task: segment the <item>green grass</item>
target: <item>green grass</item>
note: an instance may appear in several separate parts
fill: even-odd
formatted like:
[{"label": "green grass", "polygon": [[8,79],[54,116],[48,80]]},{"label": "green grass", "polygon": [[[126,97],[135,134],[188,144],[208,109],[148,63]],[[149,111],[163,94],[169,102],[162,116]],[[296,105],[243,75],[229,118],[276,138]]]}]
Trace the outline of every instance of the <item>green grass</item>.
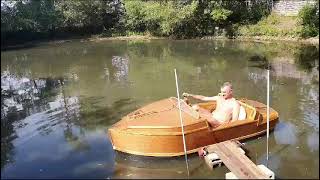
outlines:
[{"label": "green grass", "polygon": [[258,22],[257,24],[251,25],[241,26],[239,29],[239,35],[246,36],[263,36],[282,37],[299,37],[301,33],[302,27],[299,23],[299,19],[298,17],[290,16],[283,16],[272,13],[272,14]]}]

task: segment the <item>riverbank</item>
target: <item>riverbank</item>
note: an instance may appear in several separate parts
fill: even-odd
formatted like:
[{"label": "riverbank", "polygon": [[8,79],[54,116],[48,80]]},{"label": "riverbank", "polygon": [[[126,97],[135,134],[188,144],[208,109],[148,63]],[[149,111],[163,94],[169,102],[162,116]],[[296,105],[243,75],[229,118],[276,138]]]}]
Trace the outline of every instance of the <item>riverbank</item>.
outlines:
[{"label": "riverbank", "polygon": [[[305,38],[306,39],[302,38],[282,37],[261,36],[239,36],[232,38],[230,38],[222,36],[207,36],[203,37],[195,38],[193,39],[206,40],[227,40],[244,41],[265,42],[295,42],[304,44],[308,44],[319,45],[319,37]],[[145,40],[166,39],[172,39],[170,38],[163,37],[159,37],[148,35],[132,35],[134,36],[129,36],[109,37],[101,37],[95,36],[97,37],[91,37],[85,40],[96,42],[110,40],[132,40],[130,41],[139,40]]]},{"label": "riverbank", "polygon": [[111,37],[107,37],[93,36],[89,38],[85,39],[86,40],[96,42],[108,40],[147,40],[164,39],[169,39],[165,37],[160,37],[149,35],[132,35],[130,36],[123,36]]},{"label": "riverbank", "polygon": [[[319,45],[319,37],[305,38],[306,39],[300,38],[284,37],[280,37],[262,36],[237,36],[239,37],[232,38],[232,40],[245,41],[264,42],[294,42],[298,43],[307,44]],[[209,37],[204,37],[200,39],[220,40],[230,40],[230,38],[224,37],[217,37],[207,36]]]},{"label": "riverbank", "polygon": [[[59,44],[67,42],[77,41],[86,42],[86,41],[97,42],[116,40],[137,41],[160,40],[167,39],[176,40],[178,39],[173,39],[169,37],[160,37],[148,35],[134,35],[128,36],[106,37],[102,37],[97,35],[93,35],[95,36],[87,37],[66,39],[52,40],[33,41],[22,44],[10,46],[1,46],[1,51],[4,50],[14,50],[26,48],[30,48],[41,45],[52,44]],[[239,36],[232,38],[230,38],[222,36],[206,36],[204,37],[199,37],[190,39],[188,40],[224,40],[243,41],[262,42],[266,43],[277,42],[286,42],[299,43],[304,44],[319,45],[319,37],[305,38],[306,39],[300,38],[282,37],[260,36]]]}]

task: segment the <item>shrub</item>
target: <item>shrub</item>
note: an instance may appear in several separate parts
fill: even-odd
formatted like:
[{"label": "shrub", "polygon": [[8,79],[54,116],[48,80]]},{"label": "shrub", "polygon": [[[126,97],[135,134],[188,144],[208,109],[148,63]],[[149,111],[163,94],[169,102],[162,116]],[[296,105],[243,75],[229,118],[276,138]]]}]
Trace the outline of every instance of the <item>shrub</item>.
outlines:
[{"label": "shrub", "polygon": [[211,13],[211,16],[213,20],[220,24],[221,23],[227,19],[229,15],[230,16],[232,13],[232,11],[225,9],[221,7],[217,7],[219,8],[214,8]]},{"label": "shrub", "polygon": [[140,1],[127,1],[125,4],[127,15],[127,25],[129,30],[142,32],[147,30],[153,34],[158,35],[162,35],[166,36],[171,35],[180,24],[192,16],[194,12],[197,7],[197,2],[195,1],[188,5],[178,6],[180,5],[170,0],[168,3],[162,3],[155,1],[144,2]]},{"label": "shrub", "polygon": [[299,13],[298,18],[299,16],[299,21],[300,23],[303,27],[301,31],[301,36],[304,37],[313,37],[319,35],[319,1],[314,5],[307,5],[302,8]]},{"label": "shrub", "polygon": [[145,12],[143,11],[145,8],[145,3],[144,3],[140,1],[127,1],[125,2],[126,16],[126,23],[127,29],[131,30],[132,31],[142,32],[145,31],[146,27],[145,21]]}]

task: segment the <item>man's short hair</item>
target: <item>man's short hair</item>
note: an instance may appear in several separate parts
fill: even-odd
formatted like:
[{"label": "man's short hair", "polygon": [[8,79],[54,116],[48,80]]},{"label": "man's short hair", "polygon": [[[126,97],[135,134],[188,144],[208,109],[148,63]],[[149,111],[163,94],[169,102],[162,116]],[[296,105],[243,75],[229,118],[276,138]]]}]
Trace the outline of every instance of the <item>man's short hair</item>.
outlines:
[{"label": "man's short hair", "polygon": [[222,89],[228,86],[231,88],[232,88],[232,84],[230,82],[226,82],[221,86],[221,90]]}]

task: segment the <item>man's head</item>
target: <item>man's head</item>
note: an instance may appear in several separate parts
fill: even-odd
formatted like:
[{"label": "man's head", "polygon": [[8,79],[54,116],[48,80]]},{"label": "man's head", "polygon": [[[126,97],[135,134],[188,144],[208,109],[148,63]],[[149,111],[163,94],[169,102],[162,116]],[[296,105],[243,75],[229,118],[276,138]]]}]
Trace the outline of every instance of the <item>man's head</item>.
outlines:
[{"label": "man's head", "polygon": [[224,98],[225,99],[231,98],[233,97],[232,88],[232,84],[229,82],[225,82],[221,87],[221,94]]}]

